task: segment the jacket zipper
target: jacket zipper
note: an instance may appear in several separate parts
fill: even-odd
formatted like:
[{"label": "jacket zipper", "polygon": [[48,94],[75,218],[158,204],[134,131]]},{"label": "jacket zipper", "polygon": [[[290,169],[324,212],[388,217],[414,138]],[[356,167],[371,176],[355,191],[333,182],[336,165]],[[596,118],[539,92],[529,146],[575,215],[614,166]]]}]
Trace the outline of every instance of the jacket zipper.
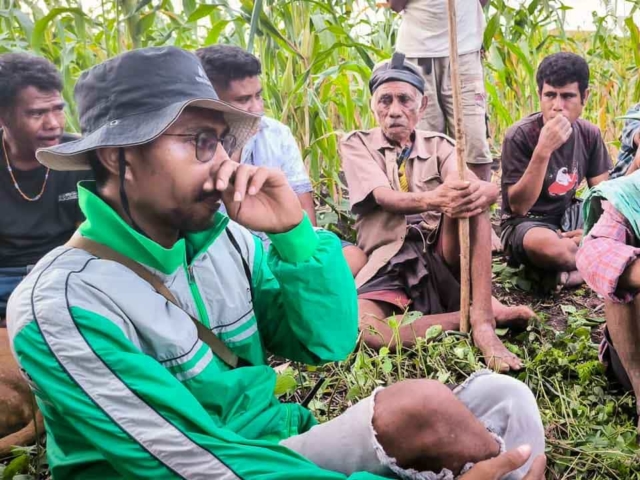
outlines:
[{"label": "jacket zipper", "polygon": [[207,311],[197,285],[195,279],[193,272],[193,265],[186,266],[186,271],[189,285],[192,295],[194,301],[197,307],[199,320],[208,328],[211,328]]}]

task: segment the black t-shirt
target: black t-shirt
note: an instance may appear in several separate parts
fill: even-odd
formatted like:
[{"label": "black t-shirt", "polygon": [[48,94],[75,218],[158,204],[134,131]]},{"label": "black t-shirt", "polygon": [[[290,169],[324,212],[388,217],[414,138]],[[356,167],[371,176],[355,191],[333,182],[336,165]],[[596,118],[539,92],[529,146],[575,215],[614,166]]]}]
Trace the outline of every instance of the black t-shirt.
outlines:
[{"label": "black t-shirt", "polygon": [[[611,169],[612,163],[598,127],[583,119],[578,119],[572,126],[573,130],[568,140],[551,155],[541,193],[529,212],[530,216],[542,217],[559,221],[565,211],[570,205],[583,179],[597,177]],[[518,122],[507,131],[503,144],[501,157],[502,167],[502,220],[509,223],[516,222],[523,218],[515,216],[511,211],[508,199],[508,187],[518,182],[528,166],[538,142],[543,125],[542,113],[535,113]]]},{"label": "black t-shirt", "polygon": [[[0,205],[2,205],[0,217],[0,268],[11,267],[23,267],[34,264],[52,249],[65,243],[74,232],[78,224],[84,220],[77,201],[77,183],[82,180],[89,179],[93,176],[90,171],[50,171],[45,191],[40,199],[34,202],[26,201],[15,188],[8,169],[5,155],[0,143]],[[41,191],[47,170],[43,165],[32,170],[24,171],[13,168],[13,174],[22,192],[27,196],[33,198]],[[64,134],[62,142],[71,141],[76,137]]]}]

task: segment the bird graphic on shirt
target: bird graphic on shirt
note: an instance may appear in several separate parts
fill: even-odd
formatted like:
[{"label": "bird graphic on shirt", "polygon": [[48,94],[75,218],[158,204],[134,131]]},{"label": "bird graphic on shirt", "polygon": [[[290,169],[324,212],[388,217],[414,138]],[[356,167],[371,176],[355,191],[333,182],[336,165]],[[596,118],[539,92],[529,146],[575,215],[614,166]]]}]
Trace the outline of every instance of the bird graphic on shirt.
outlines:
[{"label": "bird graphic on shirt", "polygon": [[551,196],[559,196],[564,195],[573,189],[576,185],[578,180],[578,175],[576,171],[570,174],[567,167],[563,167],[557,172],[556,176],[556,180],[549,186],[548,191]]}]

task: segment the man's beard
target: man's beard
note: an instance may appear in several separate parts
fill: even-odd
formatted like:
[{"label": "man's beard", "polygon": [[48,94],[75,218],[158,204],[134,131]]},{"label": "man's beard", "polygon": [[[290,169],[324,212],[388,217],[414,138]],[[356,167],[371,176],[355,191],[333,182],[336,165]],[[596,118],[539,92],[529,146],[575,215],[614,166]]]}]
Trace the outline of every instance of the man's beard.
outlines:
[{"label": "man's beard", "polygon": [[195,233],[204,231],[209,229],[215,224],[214,220],[220,206],[219,202],[217,208],[211,210],[211,215],[202,215],[184,214],[180,215],[172,222],[177,229],[182,232],[188,232]]}]

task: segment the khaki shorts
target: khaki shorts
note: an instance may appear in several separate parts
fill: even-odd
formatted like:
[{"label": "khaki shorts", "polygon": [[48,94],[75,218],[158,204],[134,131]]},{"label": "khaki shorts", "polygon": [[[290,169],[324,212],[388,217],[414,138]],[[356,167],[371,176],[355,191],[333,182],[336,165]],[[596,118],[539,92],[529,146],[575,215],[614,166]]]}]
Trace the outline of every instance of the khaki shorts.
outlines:
[{"label": "khaki shorts", "polygon": [[[377,439],[373,424],[373,419],[377,389],[371,396],[361,401],[333,420],[314,427],[307,432],[284,440],[281,444],[295,451],[324,469],[341,473],[348,476],[358,472],[366,472],[389,478],[396,478],[416,480],[452,480],[456,477],[447,468],[439,472],[421,472],[400,467],[393,458],[388,456]],[[508,376],[496,374],[488,370],[482,370],[471,376],[466,382],[455,389],[454,394],[487,428],[494,436],[502,451],[511,449],[527,443],[533,448],[530,460],[522,467],[502,478],[509,480],[519,480],[523,478],[535,457],[544,452],[545,443],[543,426],[534,396],[523,383]],[[468,463],[462,471],[470,469],[473,465]]]},{"label": "khaki shorts", "polygon": [[[466,136],[466,152],[468,164],[484,164],[493,163],[487,139],[486,110],[486,95],[480,51],[459,56],[459,69],[462,88],[462,97],[463,119]],[[406,59],[421,67],[425,81],[425,94],[428,99],[427,108],[417,128],[446,134],[455,138],[455,128],[453,108],[453,97],[450,73],[450,57],[441,58],[410,58]]]}]

